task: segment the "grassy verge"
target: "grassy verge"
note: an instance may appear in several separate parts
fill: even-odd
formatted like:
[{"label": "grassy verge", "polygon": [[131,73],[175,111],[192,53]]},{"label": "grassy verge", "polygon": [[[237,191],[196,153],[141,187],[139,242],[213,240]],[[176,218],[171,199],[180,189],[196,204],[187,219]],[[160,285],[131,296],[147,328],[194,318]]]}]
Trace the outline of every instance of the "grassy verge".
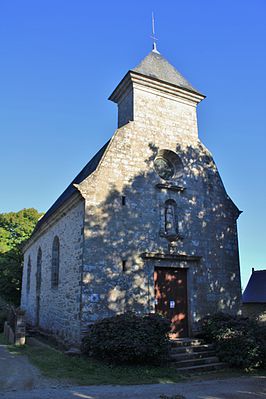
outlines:
[{"label": "grassy verge", "polygon": [[[181,378],[174,367],[130,366],[114,366],[85,357],[70,357],[55,349],[46,347],[26,345],[22,347],[8,346],[9,351],[13,354],[22,355],[26,355],[32,364],[36,366],[40,369],[44,376],[53,378],[66,380],[72,383],[83,385],[114,384],[139,384],[162,383],[169,383],[180,382]],[[0,335],[0,343],[5,343],[2,333]]]}]

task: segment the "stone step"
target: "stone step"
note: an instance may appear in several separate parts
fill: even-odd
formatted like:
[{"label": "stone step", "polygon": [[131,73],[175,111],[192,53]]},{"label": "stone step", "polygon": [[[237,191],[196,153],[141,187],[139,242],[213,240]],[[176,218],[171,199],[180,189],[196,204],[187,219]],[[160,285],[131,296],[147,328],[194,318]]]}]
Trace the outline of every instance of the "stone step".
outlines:
[{"label": "stone step", "polygon": [[172,347],[178,347],[193,346],[197,346],[202,344],[204,340],[198,339],[182,338],[184,339],[174,339],[170,340],[170,343]]},{"label": "stone step", "polygon": [[176,353],[170,353],[170,360],[173,362],[178,362],[183,360],[198,359],[202,358],[215,357],[216,355],[215,351],[211,350],[209,351],[194,352]]},{"label": "stone step", "polygon": [[216,363],[204,364],[200,365],[185,367],[177,368],[177,371],[180,373],[190,373],[205,372],[209,372],[218,370],[223,369],[227,367],[227,365],[226,363],[218,362]]},{"label": "stone step", "polygon": [[183,346],[171,347],[171,353],[176,353],[174,354],[181,353],[186,353],[199,352],[211,350],[214,348],[214,345],[210,344],[200,344],[202,345],[194,346]]},{"label": "stone step", "polygon": [[179,368],[190,367],[199,365],[212,364],[219,363],[219,358],[216,356],[213,356],[204,358],[196,359],[183,360],[175,362],[175,367]]}]

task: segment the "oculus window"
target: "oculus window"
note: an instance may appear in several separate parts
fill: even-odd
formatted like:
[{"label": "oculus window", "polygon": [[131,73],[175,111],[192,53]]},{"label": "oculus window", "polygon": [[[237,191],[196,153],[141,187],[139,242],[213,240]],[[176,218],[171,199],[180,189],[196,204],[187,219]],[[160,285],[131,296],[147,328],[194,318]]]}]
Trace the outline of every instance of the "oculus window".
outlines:
[{"label": "oculus window", "polygon": [[173,179],[179,177],[183,174],[183,166],[182,162],[180,158],[175,152],[168,150],[159,150],[158,154],[155,159],[154,162],[154,169],[156,172],[162,179],[167,180]]}]

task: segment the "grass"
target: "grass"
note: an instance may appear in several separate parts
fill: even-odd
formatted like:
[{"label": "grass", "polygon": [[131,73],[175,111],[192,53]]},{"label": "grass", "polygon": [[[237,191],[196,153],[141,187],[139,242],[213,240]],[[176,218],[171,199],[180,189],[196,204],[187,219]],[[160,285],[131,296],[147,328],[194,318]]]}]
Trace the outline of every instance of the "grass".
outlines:
[{"label": "grass", "polygon": [[[21,355],[26,355],[32,364],[39,368],[44,376],[61,380],[64,382],[82,385],[101,385],[108,384],[112,385],[149,384],[159,383],[163,384],[168,383],[177,383],[183,381],[199,380],[218,379],[251,375],[265,375],[265,370],[261,370],[251,373],[246,373],[240,370],[227,369],[219,371],[186,376],[178,374],[176,368],[170,365],[165,365],[164,367],[148,366],[123,366],[111,365],[86,357],[70,357],[52,347],[35,345],[27,345],[20,347],[16,347],[12,345],[8,345],[8,349],[12,354]],[[6,344],[5,338],[0,333],[0,344]]]},{"label": "grass", "polygon": [[[17,347],[10,345],[7,347],[12,354],[22,355],[26,355],[29,359],[31,363],[39,368],[44,376],[63,380],[72,383],[82,385],[91,385],[114,384],[124,385],[131,384],[171,383],[179,382],[184,379],[177,372],[175,368],[170,366],[166,367],[144,366],[121,366],[111,365],[86,357],[70,357],[59,351],[51,347],[26,345],[21,347]],[[6,343],[2,334],[0,334],[0,343]]]}]

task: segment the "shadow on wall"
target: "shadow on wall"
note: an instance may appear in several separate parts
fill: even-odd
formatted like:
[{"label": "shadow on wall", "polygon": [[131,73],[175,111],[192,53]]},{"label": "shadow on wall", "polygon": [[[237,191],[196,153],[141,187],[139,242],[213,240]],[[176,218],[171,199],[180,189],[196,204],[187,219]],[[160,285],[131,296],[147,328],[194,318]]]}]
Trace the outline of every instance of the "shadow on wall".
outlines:
[{"label": "shadow on wall", "polygon": [[[161,179],[154,170],[153,165],[154,160],[159,153],[159,149],[150,142],[150,155],[146,160],[141,171],[126,183],[123,179],[123,171],[134,166],[134,161],[130,162],[121,160],[120,168],[115,173],[114,183],[110,182],[108,173],[102,188],[98,184],[95,196],[95,204],[87,203],[86,208],[84,265],[82,294],[82,318],[84,322],[92,322],[97,319],[130,310],[142,313],[152,311],[154,307],[154,289],[153,276],[155,263],[143,261],[143,254],[162,253],[170,255],[197,256],[201,258],[197,266],[193,268],[190,280],[191,287],[189,291],[193,298],[194,303],[201,302],[202,313],[197,312],[197,318],[202,317],[208,308],[210,313],[219,310],[235,312],[241,298],[236,221],[240,212],[227,195],[212,157],[206,148],[200,143],[195,147],[176,147],[176,153],[180,156],[183,166],[183,173],[178,172],[178,177],[173,176],[167,180]],[[170,211],[165,204],[174,204]],[[165,266],[167,261],[160,261]]]}]

